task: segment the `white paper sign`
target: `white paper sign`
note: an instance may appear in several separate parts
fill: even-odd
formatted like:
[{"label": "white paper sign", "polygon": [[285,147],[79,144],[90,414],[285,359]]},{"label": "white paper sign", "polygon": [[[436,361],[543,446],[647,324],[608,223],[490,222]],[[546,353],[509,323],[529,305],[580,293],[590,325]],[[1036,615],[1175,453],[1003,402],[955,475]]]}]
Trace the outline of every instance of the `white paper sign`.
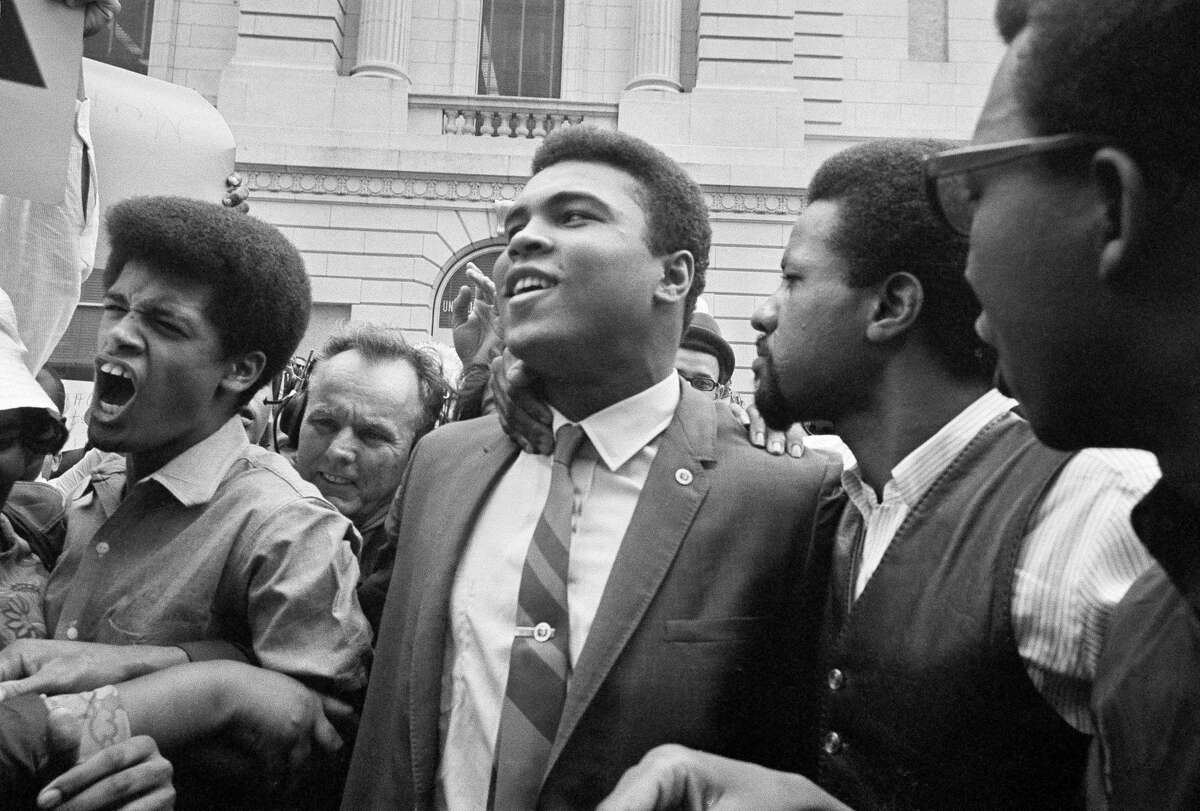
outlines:
[{"label": "white paper sign", "polygon": [[67,176],[69,151],[82,53],[83,8],[71,9],[57,0],[0,0],[0,193],[47,203],[57,203],[63,199]]}]

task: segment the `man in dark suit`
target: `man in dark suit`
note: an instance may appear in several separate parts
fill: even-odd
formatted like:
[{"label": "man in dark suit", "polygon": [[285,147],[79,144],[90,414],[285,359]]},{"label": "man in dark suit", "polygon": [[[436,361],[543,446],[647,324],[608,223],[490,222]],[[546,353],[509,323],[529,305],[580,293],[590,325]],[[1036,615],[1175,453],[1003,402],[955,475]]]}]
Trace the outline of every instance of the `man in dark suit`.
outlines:
[{"label": "man in dark suit", "polygon": [[[493,417],[449,425],[420,441],[392,512],[398,552],[343,808],[578,808],[594,806],[645,752],[658,743],[679,740],[763,763],[796,766],[803,722],[797,677],[811,642],[805,611],[812,598],[799,586],[821,496],[836,485],[840,464],[817,453],[798,459],[768,457],[748,445],[728,407],[680,383],[672,361],[702,285],[711,236],[699,187],[670,158],[635,138],[612,131],[573,129],[548,137],[533,161],[533,175],[505,219],[508,247],[497,262],[497,292],[508,348],[541,378],[562,449],[569,434],[583,432],[582,446],[570,459],[521,454]],[[560,545],[542,545],[549,533]]]}]

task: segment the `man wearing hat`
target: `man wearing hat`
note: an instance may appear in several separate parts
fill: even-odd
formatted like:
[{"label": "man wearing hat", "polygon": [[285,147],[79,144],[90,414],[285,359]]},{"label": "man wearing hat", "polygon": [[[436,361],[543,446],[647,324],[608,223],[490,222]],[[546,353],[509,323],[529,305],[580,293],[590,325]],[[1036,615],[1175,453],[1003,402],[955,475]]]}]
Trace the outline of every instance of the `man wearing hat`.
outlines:
[{"label": "man wearing hat", "polygon": [[730,395],[729,384],[735,364],[733,350],[722,336],[720,328],[713,316],[706,312],[695,311],[674,358],[676,371],[697,390],[712,393],[714,399],[727,399]]}]

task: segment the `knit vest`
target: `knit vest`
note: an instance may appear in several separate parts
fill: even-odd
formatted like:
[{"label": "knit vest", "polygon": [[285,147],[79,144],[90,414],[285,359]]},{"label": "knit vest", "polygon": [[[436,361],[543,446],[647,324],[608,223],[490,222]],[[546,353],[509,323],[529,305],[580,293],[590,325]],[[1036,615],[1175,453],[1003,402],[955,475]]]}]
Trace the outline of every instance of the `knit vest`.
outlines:
[{"label": "knit vest", "polygon": [[1018,654],[1010,613],[1016,561],[1037,506],[1069,456],[1039,444],[1025,421],[1006,413],[981,430],[911,509],[859,598],[849,608],[847,571],[829,576],[819,662],[820,717],[815,735],[818,783],[856,809],[1061,809],[1079,805],[1087,741],[1056,714],[1035,689]]}]

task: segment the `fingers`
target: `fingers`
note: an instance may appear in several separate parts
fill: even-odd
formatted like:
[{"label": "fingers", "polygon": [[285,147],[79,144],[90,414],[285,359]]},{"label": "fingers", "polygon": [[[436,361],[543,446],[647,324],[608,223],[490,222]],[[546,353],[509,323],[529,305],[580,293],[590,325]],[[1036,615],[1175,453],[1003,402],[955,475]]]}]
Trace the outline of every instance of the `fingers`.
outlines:
[{"label": "fingers", "polygon": [[752,445],[762,448],[766,447],[766,426],[757,408],[754,404],[750,404],[746,409],[746,413],[748,417],[748,424],[749,438]]},{"label": "fingers", "polygon": [[528,453],[547,454],[552,453],[554,440],[552,428],[553,418],[549,407],[539,399],[537,381],[521,362],[507,351],[493,362],[491,381],[497,409],[504,431]]},{"label": "fingers", "polygon": [[172,766],[161,756],[153,739],[146,736],[138,736],[122,743],[110,746],[56,778],[39,793],[36,804],[42,809],[58,808],[64,811],[84,811],[112,807],[122,807],[135,800],[149,800],[149,804],[143,803],[139,808],[170,808],[175,794],[171,784]]},{"label": "fingers", "polygon": [[672,745],[658,746],[646,754],[638,764],[625,772],[611,794],[597,807],[597,811],[665,811],[669,809],[705,809],[701,794],[688,778],[688,758],[691,753],[682,747]]},{"label": "fingers", "polygon": [[462,285],[459,290],[451,305],[451,322],[452,328],[457,327],[466,322],[470,314],[474,297],[473,289],[471,285]]},{"label": "fingers", "polygon": [[[89,37],[107,27],[121,10],[121,6],[118,0],[86,0],[86,10],[84,20],[84,37]],[[68,5],[73,8],[78,8],[85,3],[68,0]]]},{"label": "fingers", "polygon": [[232,173],[225,179],[226,192],[222,200],[223,206],[245,213],[249,211],[249,205],[246,201],[250,191],[245,187],[244,180],[240,174]]},{"label": "fingers", "polygon": [[730,400],[729,403],[730,409],[734,415],[744,427],[748,427],[750,423],[750,417],[745,407],[736,401]]},{"label": "fingers", "polygon": [[750,442],[756,447],[765,448],[771,455],[781,455],[785,453],[796,458],[802,457],[805,452],[804,437],[808,435],[801,423],[795,423],[785,431],[777,431],[768,428],[755,405],[751,404],[745,410]]},{"label": "fingers", "polygon": [[790,426],[785,433],[786,446],[788,454],[796,458],[802,457],[805,452],[805,444],[804,439],[808,434],[804,427],[801,423],[797,422]]},{"label": "fingers", "polygon": [[466,267],[467,274],[475,286],[478,297],[484,304],[495,305],[496,289],[493,280],[485,274],[473,263],[468,263]]},{"label": "fingers", "polygon": [[318,746],[325,752],[332,753],[339,751],[344,745],[343,730],[352,730],[357,724],[356,712],[350,704],[330,696],[318,693],[323,711],[316,719],[313,730],[313,736]]},{"label": "fingers", "polygon": [[59,689],[59,683],[51,669],[43,669],[25,678],[8,681],[0,682],[0,700],[6,700],[17,696],[38,693],[55,694],[70,691]]}]

